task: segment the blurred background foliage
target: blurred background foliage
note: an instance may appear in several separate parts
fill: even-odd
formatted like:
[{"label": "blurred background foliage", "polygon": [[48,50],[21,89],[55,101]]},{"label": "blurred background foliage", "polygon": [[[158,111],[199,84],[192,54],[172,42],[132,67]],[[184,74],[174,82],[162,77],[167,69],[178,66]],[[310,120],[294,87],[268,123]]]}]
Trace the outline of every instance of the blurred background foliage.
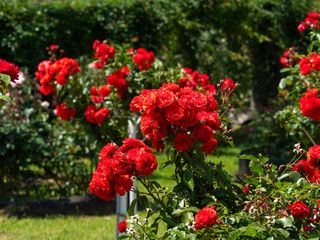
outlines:
[{"label": "blurred background foliage", "polygon": [[251,144],[246,150],[260,152],[278,158],[282,148],[287,149],[294,140],[284,138],[283,130],[278,128],[278,124],[273,116],[279,103],[275,100],[278,83],[281,78],[279,58],[289,46],[298,46],[302,49],[306,48],[306,40],[296,27],[309,11],[319,11],[319,2],[315,0],[285,1],[271,0],[175,0],[111,0],[107,1],[81,0],[46,0],[1,0],[0,5],[0,58],[13,62],[29,74],[24,83],[14,88],[14,106],[4,105],[0,110],[0,194],[2,199],[12,198],[16,201],[21,196],[25,199],[53,198],[86,193],[90,175],[98,159],[99,142],[86,134],[89,129],[83,129],[77,121],[66,122],[58,120],[52,110],[47,111],[41,103],[50,99],[38,93],[34,76],[39,62],[48,58],[44,49],[52,44],[56,44],[66,51],[64,56],[82,59],[84,55],[92,55],[92,41],[107,39],[109,43],[121,44],[130,43],[136,48],[143,47],[152,52],[165,63],[167,68],[176,66],[187,67],[209,75],[212,83],[216,84],[220,79],[228,77],[241,84],[235,104],[237,111],[249,108],[258,110],[251,121],[235,133],[235,139],[240,138],[239,144]]}]

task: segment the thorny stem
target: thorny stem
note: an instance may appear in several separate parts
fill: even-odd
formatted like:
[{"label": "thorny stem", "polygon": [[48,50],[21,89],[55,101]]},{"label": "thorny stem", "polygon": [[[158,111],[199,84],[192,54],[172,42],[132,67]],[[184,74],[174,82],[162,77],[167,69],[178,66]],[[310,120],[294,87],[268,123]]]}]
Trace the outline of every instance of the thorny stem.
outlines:
[{"label": "thorny stem", "polygon": [[[146,185],[144,181],[143,182],[141,178],[138,177],[140,176],[136,176],[137,178],[143,185],[149,193],[150,196],[154,199],[161,205],[163,209],[167,209],[167,208],[160,199],[159,195],[158,194],[156,190],[156,192],[158,196],[158,198],[152,193]],[[167,212],[171,217],[171,215],[167,210]]]},{"label": "thorny stem", "polygon": [[306,130],[307,129],[303,128],[302,129],[305,133],[309,139],[313,144],[313,145],[317,145],[315,142]]}]

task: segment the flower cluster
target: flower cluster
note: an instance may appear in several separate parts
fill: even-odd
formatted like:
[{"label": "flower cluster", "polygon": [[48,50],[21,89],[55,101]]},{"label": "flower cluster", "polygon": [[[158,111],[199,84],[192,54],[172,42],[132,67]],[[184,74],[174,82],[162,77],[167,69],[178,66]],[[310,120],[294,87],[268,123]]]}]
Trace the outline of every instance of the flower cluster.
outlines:
[{"label": "flower cluster", "polygon": [[197,231],[204,227],[206,227],[210,228],[217,223],[216,222],[216,221],[218,217],[216,210],[215,211],[215,206],[210,206],[212,207],[205,207],[201,210],[195,215],[195,228]]},{"label": "flower cluster", "polygon": [[62,104],[61,104],[56,107],[56,114],[63,120],[68,120],[72,117],[75,117],[76,113],[76,111],[74,109],[70,108],[68,109],[66,105]]},{"label": "flower cluster", "polygon": [[110,110],[106,107],[102,107],[98,110],[95,105],[89,105],[85,111],[86,120],[90,123],[97,124],[102,124],[105,120],[105,118],[109,116]]},{"label": "flower cluster", "polygon": [[42,61],[38,66],[38,70],[35,74],[41,85],[40,88],[40,92],[45,95],[49,95],[51,93],[55,93],[55,84],[51,84],[51,82],[56,78],[56,82],[60,85],[64,85],[66,82],[68,75],[73,75],[80,71],[79,65],[78,64],[74,59],[68,58],[62,58],[53,63],[51,60]]},{"label": "flower cluster", "polygon": [[133,57],[134,63],[139,66],[139,71],[148,70],[153,62],[154,62],[155,58],[155,56],[153,52],[152,51],[148,52],[147,50],[143,48],[138,48],[135,55],[133,55]]},{"label": "flower cluster", "polygon": [[99,58],[100,61],[95,62],[95,67],[100,68],[98,69],[103,69],[104,65],[107,64],[108,64],[109,59],[112,59],[116,53],[116,51],[114,47],[111,47],[106,44],[107,43],[102,43],[98,40],[95,40],[93,44],[93,49],[96,51],[94,55],[96,57],[94,58]]},{"label": "flower cluster", "polygon": [[294,165],[292,171],[296,171],[300,173],[303,177],[309,180],[310,182],[319,184],[320,182],[320,167],[319,169],[320,163],[320,145],[316,145],[312,147],[311,147],[307,153],[307,160],[300,160],[295,164]]},{"label": "flower cluster", "polygon": [[283,56],[281,57],[280,58],[280,62],[282,65],[282,66],[287,68],[288,67],[292,66],[294,64],[294,60],[299,60],[299,57],[295,56],[297,55],[294,51],[294,46],[291,47],[287,49],[286,50]]},{"label": "flower cluster", "polygon": [[218,108],[217,102],[212,94],[206,95],[198,91],[194,91],[190,88],[181,88],[174,83],[165,84],[159,89],[147,90],[143,90],[141,94],[133,99],[130,105],[131,110],[137,113],[143,112],[141,119],[141,130],[144,135],[147,135],[148,139],[152,141],[153,146],[157,151],[164,149],[164,143],[162,139],[170,135],[174,138],[174,147],[178,150],[183,152],[188,151],[195,140],[202,143],[201,151],[204,151],[207,155],[213,152],[217,144],[213,131],[217,131],[220,127],[220,123],[217,112]]},{"label": "flower cluster", "polygon": [[292,214],[294,218],[299,219],[307,217],[310,213],[310,209],[301,201],[295,201],[293,204],[288,206],[287,209],[291,209],[291,214]]},{"label": "flower cluster", "polygon": [[[109,96],[111,92],[111,89],[107,86],[104,85],[99,88],[99,91],[97,86],[95,86],[90,89],[91,97],[92,101],[95,103],[101,103],[104,98]],[[99,97],[98,95],[99,93]]]},{"label": "flower cluster", "polygon": [[304,22],[300,22],[300,25],[298,27],[299,32],[301,32],[305,30],[307,28],[319,28],[319,20],[318,22],[319,17],[320,17],[318,13],[314,12],[309,12],[307,17],[306,17]]},{"label": "flower cluster", "polygon": [[4,60],[0,59],[0,73],[2,74],[6,74],[10,76],[11,80],[11,82],[15,82],[16,79],[17,81],[19,77],[18,75],[19,71],[19,67],[14,64],[15,63],[10,63]]},{"label": "flower cluster", "polygon": [[119,148],[114,144],[109,143],[101,150],[99,158],[100,160],[97,170],[93,173],[92,179],[89,185],[90,192],[107,201],[114,197],[116,193],[120,194],[122,196],[131,190],[133,183],[131,176],[150,175],[157,167],[157,161],[150,148],[141,141],[137,139],[128,138],[123,141],[123,145]]},{"label": "flower cluster", "polygon": [[214,85],[213,84],[209,84],[209,76],[206,74],[199,74],[198,72],[188,68],[184,68],[184,72],[186,76],[187,77],[182,77],[178,82],[180,87],[189,87],[193,89],[197,87],[199,87],[214,95],[216,95],[217,92]]},{"label": "flower cluster", "polygon": [[303,57],[299,62],[300,70],[300,74],[303,75],[307,75],[311,74],[312,70],[316,71],[320,71],[320,55],[316,53],[312,53],[309,58],[307,57]]},{"label": "flower cluster", "polygon": [[300,108],[303,115],[312,119],[315,121],[316,121],[320,120],[320,98],[317,97],[318,93],[318,90],[313,88],[314,89],[311,89],[307,92],[305,94],[300,100]]},{"label": "flower cluster", "polygon": [[116,88],[117,89],[117,93],[120,98],[124,98],[126,93],[127,93],[127,82],[125,78],[125,77],[130,71],[131,70],[127,67],[125,66],[120,69],[116,70],[113,74],[110,74],[107,79],[107,84]]}]

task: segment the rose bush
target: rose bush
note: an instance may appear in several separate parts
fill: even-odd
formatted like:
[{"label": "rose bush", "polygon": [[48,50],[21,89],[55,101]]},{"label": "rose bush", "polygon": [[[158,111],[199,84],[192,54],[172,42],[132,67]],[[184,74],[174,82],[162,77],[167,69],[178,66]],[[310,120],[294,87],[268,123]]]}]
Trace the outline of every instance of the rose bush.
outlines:
[{"label": "rose bush", "polygon": [[[190,69],[183,69],[186,75],[172,83],[167,83],[156,89],[144,90],[131,100],[130,109],[136,113],[141,113],[141,132],[150,140],[156,151],[167,151],[167,160],[159,169],[163,169],[169,165],[173,165],[175,169],[172,178],[175,183],[174,188],[167,188],[149,179],[148,174],[143,175],[136,170],[137,159],[144,158],[145,166],[155,166],[152,160],[142,154],[130,161],[131,154],[122,151],[119,157],[111,151],[107,162],[113,167],[122,164],[120,174],[130,174],[144,185],[146,191],[140,192],[134,188],[139,194],[139,201],[146,210],[145,220],[141,221],[137,215],[133,216],[133,210],[137,201],[132,202],[128,212],[130,218],[119,224],[118,230],[127,234],[118,239],[316,239],[320,237],[319,210],[320,206],[319,181],[319,169],[320,153],[318,144],[307,151],[307,160],[300,160],[306,152],[297,143],[294,147],[292,159],[289,164],[278,167],[268,163],[268,159],[260,154],[257,158],[248,154],[240,158],[250,159],[250,172],[244,180],[234,179],[222,169],[222,164],[217,165],[209,161],[206,156],[214,151],[216,146],[222,142],[232,143],[231,130],[229,124],[230,120],[224,116],[232,106],[229,101],[238,85],[230,79],[221,80],[216,86],[207,87],[206,77],[201,77]],[[92,192],[97,195],[106,193],[117,185],[117,180],[108,181],[107,177],[100,177],[101,183]],[[309,62],[305,60],[299,65],[300,76],[318,71],[314,56]],[[317,28],[318,14],[310,13],[303,26]],[[292,61],[296,61],[296,56],[290,57],[294,52],[291,48],[281,61],[287,67],[293,66]],[[96,174],[108,175],[115,171],[101,168],[103,161],[101,157]],[[317,102],[317,98],[305,105],[302,99],[302,105],[309,109],[316,108],[313,102]],[[305,98],[314,98],[318,92],[312,88]],[[158,227],[162,224],[166,224],[166,232],[160,232]],[[289,94],[299,96],[296,90]],[[99,155],[104,155],[106,150],[102,149]],[[103,185],[109,183],[110,187],[104,189]],[[96,183],[93,176],[91,186]],[[153,200],[154,204],[150,204],[148,200]],[[134,150],[134,155],[141,150]],[[109,148],[109,144],[104,148]]]},{"label": "rose bush", "polygon": [[310,144],[316,144],[315,140],[320,136],[318,120],[320,120],[319,109],[320,109],[318,93],[320,70],[320,60],[319,49],[320,45],[319,36],[319,14],[311,11],[302,23],[298,26],[298,30],[303,33],[309,31],[310,40],[307,53],[305,54],[299,52],[299,47],[293,47],[288,48],[280,59],[280,61],[284,68],[281,72],[286,75],[279,83],[279,90],[282,100],[283,109],[277,112],[276,117],[287,132],[289,134],[296,137],[298,140],[303,142],[306,146]]}]

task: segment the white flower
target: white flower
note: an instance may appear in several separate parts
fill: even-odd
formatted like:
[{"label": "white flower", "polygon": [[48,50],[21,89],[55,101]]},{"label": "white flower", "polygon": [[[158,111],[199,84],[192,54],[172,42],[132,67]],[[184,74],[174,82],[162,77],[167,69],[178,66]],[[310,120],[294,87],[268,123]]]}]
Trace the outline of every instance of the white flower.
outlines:
[{"label": "white flower", "polygon": [[135,216],[131,216],[130,218],[133,222],[137,222],[140,217],[137,215],[133,215]]},{"label": "white flower", "polygon": [[249,210],[249,214],[253,214],[257,212],[258,210],[253,206],[251,206]]},{"label": "white flower", "polygon": [[275,220],[275,216],[265,216],[265,218],[266,218],[268,223],[275,223],[276,221]]},{"label": "white flower", "polygon": [[188,230],[195,230],[195,221],[191,221],[193,222],[189,222],[185,225],[188,227]]},{"label": "white flower", "polygon": [[127,232],[130,234],[135,234],[136,233],[135,229],[134,229],[130,227],[128,229],[127,227]]},{"label": "white flower", "polygon": [[149,220],[148,219],[144,219],[143,223],[145,224],[149,224]]},{"label": "white flower", "polygon": [[47,110],[50,105],[50,103],[46,101],[42,101],[44,102],[41,102],[41,106],[45,109]]}]

